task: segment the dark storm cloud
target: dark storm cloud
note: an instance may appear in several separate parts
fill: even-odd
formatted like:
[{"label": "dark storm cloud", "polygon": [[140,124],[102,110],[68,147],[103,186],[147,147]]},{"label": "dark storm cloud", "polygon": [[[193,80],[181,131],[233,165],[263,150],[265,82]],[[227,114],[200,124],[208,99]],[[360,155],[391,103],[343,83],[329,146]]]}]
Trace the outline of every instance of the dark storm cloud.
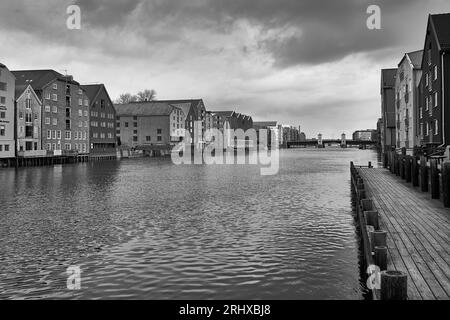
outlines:
[{"label": "dark storm cloud", "polygon": [[[149,43],[153,35],[150,30],[153,25],[164,20],[170,20],[170,26],[175,34],[190,28],[209,28],[215,32],[228,32],[233,23],[239,19],[247,21],[262,28],[261,39],[258,39],[259,48],[271,54],[276,66],[287,67],[302,64],[316,64],[335,61],[353,53],[365,53],[385,49],[392,46],[400,46],[408,41],[403,35],[409,31],[405,28],[398,25],[405,20],[416,20],[411,11],[426,16],[426,11],[413,11],[419,4],[423,5],[424,1],[418,0],[380,0],[376,1],[366,0],[341,0],[337,1],[303,0],[261,0],[253,1],[243,0],[239,1],[227,0],[182,0],[128,1],[124,3],[117,0],[99,0],[95,1],[79,0],[77,2],[87,14],[88,23],[99,28],[123,24],[129,19],[140,17],[141,33],[151,35]],[[379,5],[382,13],[382,30],[367,30],[366,21],[369,16],[366,12],[368,6],[373,4]]]}]

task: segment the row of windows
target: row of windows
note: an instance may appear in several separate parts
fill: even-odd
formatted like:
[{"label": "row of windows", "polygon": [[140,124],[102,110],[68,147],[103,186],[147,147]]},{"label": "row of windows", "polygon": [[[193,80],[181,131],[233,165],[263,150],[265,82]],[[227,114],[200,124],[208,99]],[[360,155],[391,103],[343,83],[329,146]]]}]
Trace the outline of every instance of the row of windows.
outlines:
[{"label": "row of windows", "polygon": [[[424,127],[424,123],[421,123],[420,126],[420,134],[423,136],[429,136],[431,132],[433,125],[434,124],[433,132],[435,136],[439,134],[439,123],[437,119],[433,120],[435,121],[425,122],[425,128]],[[423,130],[425,129],[425,131]]]},{"label": "row of windows", "polygon": [[[56,90],[58,89],[58,85],[59,84],[55,83],[52,85],[52,89]],[[83,90],[82,89],[78,89],[78,94],[81,95],[83,94]],[[68,84],[66,88],[70,90],[70,86]]]},{"label": "row of windows", "polygon": [[10,150],[10,145],[8,144],[4,145],[0,145],[0,152],[4,152],[2,151],[9,152]]},{"label": "row of windows", "polygon": [[[57,150],[61,150],[61,145],[60,143],[56,143],[50,144],[52,143],[47,143],[45,147],[46,150],[50,150],[52,151]],[[81,152],[86,152],[87,148],[87,147],[85,143],[81,144],[76,143],[75,145],[74,143],[74,149]],[[64,150],[72,150],[72,145],[69,143],[65,143],[64,146]]]},{"label": "row of windows", "polygon": [[[113,139],[113,135],[112,133],[108,133],[107,135],[104,133],[100,133],[100,137],[101,139],[105,139],[107,137],[109,139]],[[99,138],[99,134],[96,132],[93,133],[93,138]]]},{"label": "row of windows", "polygon": [[[58,101],[58,95],[53,93],[47,92],[45,95],[45,99],[48,100],[50,100],[56,102]],[[79,106],[83,106],[88,107],[89,105],[89,101],[86,99],[79,98],[78,100],[78,104]],[[66,102],[70,103],[70,98]]]},{"label": "row of windows", "polygon": [[[100,127],[114,129],[114,123],[110,122],[106,123],[107,122],[100,122]],[[91,126],[94,127],[99,127],[99,122],[97,121],[91,121]]]},{"label": "row of windows", "polygon": [[[100,118],[104,118],[111,119],[111,120],[115,119],[114,114],[107,113],[109,114],[104,113],[100,113]],[[91,111],[91,117],[99,117],[99,113],[96,111]]]},{"label": "row of windows", "polygon": [[[59,130],[47,130],[47,139],[55,139],[60,140],[61,138],[61,131]],[[74,131],[74,140],[87,140],[87,132],[85,131]],[[72,136],[72,132],[70,131],[65,131],[65,139],[67,140],[71,140]]]}]

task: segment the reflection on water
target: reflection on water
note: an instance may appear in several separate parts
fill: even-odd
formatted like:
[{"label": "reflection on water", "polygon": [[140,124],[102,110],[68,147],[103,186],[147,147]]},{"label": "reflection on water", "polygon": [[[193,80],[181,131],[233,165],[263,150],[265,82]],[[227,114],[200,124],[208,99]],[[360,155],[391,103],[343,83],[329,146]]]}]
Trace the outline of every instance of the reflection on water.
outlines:
[{"label": "reflection on water", "polygon": [[[0,170],[0,298],[130,298],[163,299],[167,298],[204,299],[362,299],[362,291],[359,281],[357,240],[351,212],[349,177],[349,162],[363,163],[376,162],[376,153],[370,150],[303,149],[281,151],[279,175],[261,176],[258,166],[238,165],[208,166],[204,165],[174,166],[169,159],[148,159],[101,162],[63,166]],[[82,290],[69,292],[66,287],[66,267],[79,264],[82,271]]]}]

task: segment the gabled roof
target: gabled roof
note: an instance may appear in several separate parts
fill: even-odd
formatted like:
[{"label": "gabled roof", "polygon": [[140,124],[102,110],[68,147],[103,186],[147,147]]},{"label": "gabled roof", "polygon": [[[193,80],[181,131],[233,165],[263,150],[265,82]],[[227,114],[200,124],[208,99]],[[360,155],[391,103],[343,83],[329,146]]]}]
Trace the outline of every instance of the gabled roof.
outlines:
[{"label": "gabled roof", "polygon": [[444,14],[433,14],[429,16],[429,20],[431,23],[441,50],[450,50],[450,13],[446,13]]},{"label": "gabled roof", "polygon": [[28,85],[16,85],[15,88],[15,101],[19,100],[28,88],[32,91],[31,92],[35,97],[40,104],[41,102],[35,91],[31,85],[27,84]]},{"label": "gabled roof", "polygon": [[50,69],[45,70],[21,70],[11,71],[16,78],[16,85],[22,85],[31,84],[35,90],[40,90],[52,82],[56,79],[79,85],[79,83],[75,81],[69,76],[65,76],[58,72]]},{"label": "gabled roof", "polygon": [[411,62],[414,68],[419,69],[421,69],[421,66],[423,54],[423,50],[418,50],[406,54]]},{"label": "gabled roof", "polygon": [[232,115],[236,112],[232,111],[212,111],[213,114],[224,117],[229,117],[234,116]]},{"label": "gabled roof", "polygon": [[116,104],[114,105],[116,112],[117,116],[169,116],[176,107],[164,101],[150,101],[146,102],[134,102],[126,104]]},{"label": "gabled roof", "polygon": [[94,84],[90,85],[81,85],[80,87],[83,89],[87,96],[91,105],[93,105],[96,101],[96,99],[102,90],[102,89],[105,90],[106,94],[111,102],[112,104],[112,101],[106,88],[104,84]]}]

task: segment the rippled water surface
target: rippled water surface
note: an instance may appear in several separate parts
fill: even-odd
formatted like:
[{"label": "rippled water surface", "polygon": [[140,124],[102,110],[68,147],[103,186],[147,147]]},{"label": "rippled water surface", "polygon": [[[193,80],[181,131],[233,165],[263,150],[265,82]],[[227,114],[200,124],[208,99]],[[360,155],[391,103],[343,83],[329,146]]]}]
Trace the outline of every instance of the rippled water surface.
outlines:
[{"label": "rippled water surface", "polygon": [[[146,159],[100,162],[62,166],[19,169],[0,169],[0,298],[51,298],[236,299],[362,299],[358,265],[358,243],[351,211],[349,176],[349,162],[364,163],[377,161],[374,151],[326,149],[281,150],[280,173],[274,176],[261,176],[258,166],[174,166],[169,159]],[[66,287],[66,268],[71,265],[79,265],[82,272],[82,289],[70,292]]]}]

